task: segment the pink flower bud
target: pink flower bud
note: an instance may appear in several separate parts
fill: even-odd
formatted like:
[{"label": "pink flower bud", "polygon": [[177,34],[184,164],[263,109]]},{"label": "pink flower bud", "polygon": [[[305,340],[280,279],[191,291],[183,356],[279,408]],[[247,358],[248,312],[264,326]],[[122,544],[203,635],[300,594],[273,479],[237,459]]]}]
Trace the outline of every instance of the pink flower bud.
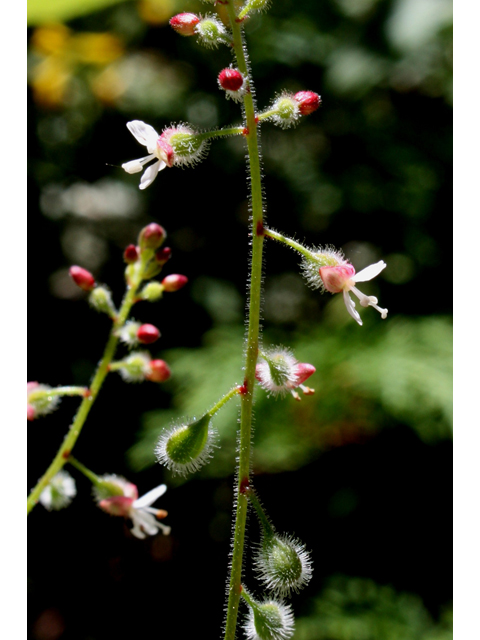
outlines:
[{"label": "pink flower bud", "polygon": [[319,269],[319,273],[326,290],[332,293],[338,293],[344,290],[349,290],[354,284],[354,282],[350,280],[355,276],[355,270],[352,264],[347,263],[337,266],[324,266]]},{"label": "pink flower bud", "polygon": [[178,33],[183,36],[191,36],[195,35],[195,29],[196,25],[200,22],[200,18],[196,15],[191,13],[180,13],[170,19],[169,23],[172,28]]},{"label": "pink flower bud", "polygon": [[160,337],[160,333],[158,329],[154,325],[150,324],[144,324],[139,327],[136,335],[139,342],[143,344],[150,344],[156,341]]},{"label": "pink flower bud", "polygon": [[218,81],[221,88],[231,91],[238,91],[242,87],[243,83],[243,76],[237,69],[225,68],[220,73],[218,77]]},{"label": "pink flower bud", "polygon": [[172,274],[167,276],[163,279],[161,284],[163,285],[165,291],[169,292],[173,292],[177,291],[182,288],[187,284],[188,280],[186,276],[178,274]]},{"label": "pink flower bud", "polygon": [[316,369],[313,365],[306,363],[300,363],[295,366],[293,370],[295,378],[295,384],[299,387],[304,382],[314,373],[315,373]]},{"label": "pink flower bud", "polygon": [[294,99],[298,102],[299,106],[299,110],[302,115],[308,115],[312,113],[320,107],[321,101],[321,97],[317,94],[311,91],[301,91],[294,94]]},{"label": "pink flower bud", "polygon": [[158,250],[155,255],[155,261],[162,266],[170,259],[172,252],[171,248],[169,247],[165,247]]},{"label": "pink flower bud", "polygon": [[139,235],[139,244],[141,249],[149,248],[154,250],[160,247],[166,237],[166,232],[161,226],[156,223],[151,223],[142,229]]},{"label": "pink flower bud", "polygon": [[34,407],[32,405],[28,404],[27,405],[27,419],[28,421],[32,421],[34,420],[36,416],[36,412]]},{"label": "pink flower bud", "polygon": [[116,516],[129,517],[130,512],[134,501],[134,499],[126,496],[117,495],[112,497],[106,498],[100,501],[98,505],[101,509],[110,514]]},{"label": "pink flower bud", "polygon": [[170,368],[165,361],[160,359],[152,360],[149,362],[150,367],[150,372],[146,376],[147,379],[153,382],[164,382],[170,378],[171,374]]},{"label": "pink flower bud", "polygon": [[132,244],[131,244],[126,247],[126,248],[123,255],[124,260],[127,264],[131,264],[136,262],[138,258],[138,250],[136,246]]},{"label": "pink flower bud", "polygon": [[78,287],[85,291],[91,291],[95,287],[96,283],[94,278],[92,274],[87,270],[81,267],[77,266],[72,266],[69,270],[70,275],[75,283]]}]

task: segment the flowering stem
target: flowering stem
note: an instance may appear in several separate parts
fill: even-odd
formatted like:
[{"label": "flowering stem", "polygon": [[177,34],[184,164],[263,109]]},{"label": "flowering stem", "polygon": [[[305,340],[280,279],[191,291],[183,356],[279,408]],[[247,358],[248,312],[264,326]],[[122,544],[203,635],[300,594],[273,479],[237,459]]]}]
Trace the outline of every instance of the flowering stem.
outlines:
[{"label": "flowering stem", "polygon": [[270,229],[265,227],[264,230],[264,235],[271,238],[283,243],[292,248],[307,258],[311,258],[312,252],[302,245],[292,239],[286,237],[281,234]]},{"label": "flowering stem", "polygon": [[115,319],[103,356],[98,366],[90,387],[90,394],[84,398],[66,436],[53,461],[32,490],[27,500],[27,515],[35,507],[42,492],[48,485],[52,479],[62,468],[68,459],[79,436],[88,415],[109,371],[109,366],[114,356],[119,339],[116,333],[124,324],[135,301],[138,288],[142,281],[146,265],[149,258],[148,251],[145,251],[138,262],[128,282],[128,286],[118,314]]},{"label": "flowering stem", "polygon": [[241,398],[241,413],[237,476],[237,498],[230,578],[224,640],[235,640],[239,601],[242,588],[241,583],[246,520],[249,500],[242,490],[249,482],[251,455],[251,433],[254,383],[259,341],[263,239],[263,206],[259,149],[254,104],[252,95],[251,76],[249,72],[240,23],[236,21],[236,14],[233,0],[228,0],[227,7],[233,38],[233,47],[239,71],[248,78],[249,88],[243,98],[246,122],[245,136],[247,143],[250,173],[252,225],[251,229],[252,241],[252,250],[250,272],[249,310],[244,372],[245,376]]}]

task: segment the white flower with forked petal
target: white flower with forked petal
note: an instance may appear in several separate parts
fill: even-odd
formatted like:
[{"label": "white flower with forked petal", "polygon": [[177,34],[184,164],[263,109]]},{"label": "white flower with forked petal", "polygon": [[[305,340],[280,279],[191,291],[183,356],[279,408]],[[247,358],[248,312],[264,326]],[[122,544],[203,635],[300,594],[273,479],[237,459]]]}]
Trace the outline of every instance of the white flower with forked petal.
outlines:
[{"label": "white flower with forked petal", "polygon": [[[171,528],[157,521],[168,516],[166,511],[153,508],[151,505],[164,494],[167,488],[165,484],[160,485],[139,498],[137,487],[123,478],[113,475],[108,475],[101,478],[107,483],[115,485],[122,491],[122,495],[115,495],[99,499],[98,505],[104,510],[112,515],[125,517],[131,520],[133,524],[132,533],[138,538],[142,539],[149,535],[156,535],[160,530],[168,536]],[[97,498],[102,498],[102,492],[97,490]]]},{"label": "white flower with forked petal", "polygon": [[387,265],[384,261],[380,261],[367,267],[356,274],[355,269],[350,263],[344,261],[336,266],[322,266],[319,270],[319,274],[326,290],[332,293],[336,293],[343,292],[343,297],[347,310],[352,317],[357,321],[359,325],[363,324],[359,314],[355,308],[355,304],[349,294],[350,291],[359,299],[361,306],[366,307],[371,306],[381,313],[382,320],[387,317],[388,309],[383,309],[378,306],[378,299],[374,296],[368,296],[359,291],[355,285],[359,282],[365,282],[370,280],[377,276]]},{"label": "white flower with forked petal", "polygon": [[172,166],[173,162],[173,151],[170,145],[162,141],[160,136],[153,127],[141,121],[135,120],[127,123],[127,127],[138,142],[146,147],[149,155],[126,163],[122,164],[122,168],[128,173],[132,174],[141,172],[146,165],[151,161],[157,159],[154,163],[147,167],[141,178],[139,188],[143,190],[151,184],[155,179],[158,173],[167,166]]}]

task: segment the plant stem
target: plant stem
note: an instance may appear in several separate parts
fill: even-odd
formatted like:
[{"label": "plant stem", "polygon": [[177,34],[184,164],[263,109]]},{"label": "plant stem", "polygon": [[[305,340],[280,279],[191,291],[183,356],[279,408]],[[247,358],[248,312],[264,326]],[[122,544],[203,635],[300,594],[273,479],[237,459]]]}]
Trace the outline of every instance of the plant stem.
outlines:
[{"label": "plant stem", "polygon": [[237,474],[237,498],[230,578],[224,640],[234,640],[235,636],[241,588],[243,557],[248,504],[247,496],[242,492],[242,488],[248,485],[250,472],[251,454],[251,433],[254,383],[259,341],[263,239],[263,206],[259,148],[254,103],[252,95],[253,87],[248,68],[246,53],[240,24],[237,22],[233,0],[228,0],[227,8],[233,37],[233,46],[239,71],[248,78],[249,88],[243,99],[246,122],[245,136],[247,143],[250,173],[252,226],[251,225],[252,246],[249,285],[249,307],[247,337],[244,371],[245,375],[241,400],[241,416]]},{"label": "plant stem", "polygon": [[113,358],[119,339],[116,333],[124,324],[135,301],[137,291],[142,281],[145,268],[148,257],[148,252],[144,252],[131,278],[118,314],[113,324],[105,350],[96,371],[90,387],[90,394],[84,398],[66,436],[53,461],[32,490],[27,500],[27,516],[36,505],[40,495],[54,477],[62,468],[67,461],[79,436],[88,415],[107,375],[109,370],[109,365]]}]

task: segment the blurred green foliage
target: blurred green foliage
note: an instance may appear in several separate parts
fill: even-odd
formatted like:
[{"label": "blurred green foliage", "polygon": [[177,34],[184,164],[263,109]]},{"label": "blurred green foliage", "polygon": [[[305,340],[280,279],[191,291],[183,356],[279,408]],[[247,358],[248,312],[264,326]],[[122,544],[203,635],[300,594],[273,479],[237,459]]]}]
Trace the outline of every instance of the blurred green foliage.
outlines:
[{"label": "blurred green foliage", "polygon": [[[387,323],[352,333],[349,316],[345,325],[340,320],[343,308],[330,309],[330,322],[315,326],[306,333],[292,337],[289,343],[300,361],[314,362],[317,373],[309,379],[309,385],[316,389],[315,395],[307,397],[299,404],[290,396],[273,400],[261,389],[256,390],[255,419],[255,451],[254,466],[257,472],[277,472],[295,469],[317,458],[322,451],[373,436],[380,428],[401,423],[409,425],[423,441],[434,442],[451,436],[452,422],[451,349],[451,322],[441,318],[425,318],[419,319],[395,318]],[[145,415],[140,439],[130,452],[130,461],[134,469],[138,470],[154,464],[153,450],[158,437],[171,421],[186,416],[198,416],[228,390],[228,384],[234,381],[240,384],[244,332],[240,326],[215,328],[206,335],[201,349],[177,349],[164,354],[174,371],[173,383],[174,407],[168,410],[153,411]],[[202,473],[208,476],[230,476],[234,459],[238,408],[232,401],[215,418],[214,423],[221,434],[221,447]],[[335,312],[337,328],[332,332]],[[270,335],[265,331],[265,344]]]},{"label": "blurred green foliage", "polygon": [[295,640],[453,640],[451,609],[445,609],[439,622],[435,623],[419,598],[413,594],[399,593],[390,587],[377,585],[371,580],[341,576],[335,576],[329,580],[320,594],[311,605],[312,610],[309,616],[297,619]]}]

